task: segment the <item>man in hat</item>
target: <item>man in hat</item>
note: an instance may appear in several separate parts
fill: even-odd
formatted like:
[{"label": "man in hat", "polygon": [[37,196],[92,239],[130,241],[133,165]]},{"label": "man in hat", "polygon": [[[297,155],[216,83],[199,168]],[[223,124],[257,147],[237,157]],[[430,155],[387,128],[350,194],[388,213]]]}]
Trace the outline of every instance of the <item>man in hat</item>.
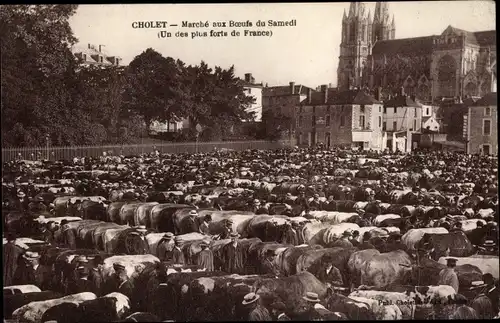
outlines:
[{"label": "man in hat", "polygon": [[311,292],[307,292],[305,296],[303,296],[303,298],[306,302],[307,306],[306,309],[302,315],[301,320],[306,321],[312,321],[321,319],[321,318],[318,312],[316,311],[315,306],[320,303],[319,299],[318,294]]},{"label": "man in hat", "polygon": [[89,280],[89,273],[90,275],[89,269],[82,264],[75,269],[76,273],[76,280],[72,281],[68,286],[67,294],[71,295],[86,292],[94,292],[94,287],[91,280]]},{"label": "man in hat", "polygon": [[208,235],[210,234],[209,227],[210,222],[212,221],[212,217],[211,214],[206,214],[202,223],[199,227],[199,232],[203,234]]},{"label": "man in hat", "polygon": [[8,232],[6,236],[7,243],[3,245],[3,280],[4,286],[9,286],[13,285],[13,279],[17,269],[19,257],[23,254],[22,248],[16,245],[16,238],[14,233]]},{"label": "man in hat", "polygon": [[321,210],[322,208],[322,203],[320,200],[319,194],[315,193],[313,197],[312,201],[309,202],[309,206],[311,209],[312,210]]},{"label": "man in hat", "polygon": [[196,263],[199,268],[205,268],[206,272],[214,271],[214,264],[213,253],[209,248],[209,242],[205,241],[200,242],[200,246],[202,250],[197,254],[196,259]]},{"label": "man in hat", "polygon": [[498,255],[498,250],[497,250],[495,242],[492,240],[486,240],[483,244],[483,248],[485,249],[484,253],[487,255]]},{"label": "man in hat", "polygon": [[198,216],[198,212],[194,209],[190,210],[188,215],[185,219],[183,223],[183,232],[195,232],[199,229],[198,228],[196,224],[196,217]]},{"label": "man in hat", "polygon": [[286,307],[284,303],[280,302],[276,302],[272,304],[271,305],[271,312],[272,320],[275,321],[288,321],[292,320],[286,315]]},{"label": "man in hat", "polygon": [[483,274],[482,280],[483,280],[485,287],[484,285],[483,289],[481,293],[487,296],[490,300],[492,307],[493,313],[496,314],[499,310],[500,291],[496,285],[495,280],[492,274],[490,273],[485,273],[487,274]]},{"label": "man in hat", "polygon": [[210,202],[205,195],[202,195],[201,197],[201,201],[197,203],[197,206],[200,208],[209,208],[211,207],[211,203]]},{"label": "man in hat", "polygon": [[184,254],[183,253],[180,247],[181,242],[180,237],[176,236],[174,239],[174,247],[172,251],[172,260],[173,264],[185,264]]},{"label": "man in hat", "polygon": [[262,274],[264,275],[271,274],[276,276],[280,276],[280,272],[274,262],[276,256],[274,251],[269,249],[266,252],[264,261],[262,263]]},{"label": "man in hat", "polygon": [[242,303],[245,307],[247,313],[246,318],[247,321],[271,321],[272,318],[268,311],[265,307],[261,305],[259,301],[260,297],[258,294],[252,293],[248,293],[250,294],[245,295]]},{"label": "man in hat", "polygon": [[103,257],[100,255],[96,255],[93,259],[93,264],[94,264],[89,271],[89,279],[93,288],[92,292],[98,296],[98,297],[102,295],[103,283],[103,279],[104,261]]},{"label": "man in hat", "polygon": [[293,245],[295,246],[299,244],[297,231],[298,227],[299,226],[297,222],[287,222],[289,221],[285,222],[285,227],[283,235],[282,242],[284,244],[288,244]]},{"label": "man in hat", "polygon": [[39,196],[36,196],[33,200],[33,201],[28,204],[28,210],[33,213],[38,214],[46,214],[47,212],[47,207],[44,203],[44,201],[43,197]]},{"label": "man in hat", "polygon": [[408,248],[403,244],[401,240],[402,236],[399,232],[390,232],[388,240],[386,246],[385,252],[389,252],[393,251],[402,250],[406,252],[408,251]]},{"label": "man in hat", "polygon": [[358,230],[354,230],[356,231],[353,231],[352,235],[349,239],[349,241],[353,246],[354,247],[358,247],[360,244],[359,240],[359,236],[360,234]]},{"label": "man in hat", "polygon": [[64,218],[61,222],[60,233],[61,231],[61,244],[65,247],[72,249],[76,249],[76,237],[74,231],[70,228],[68,223],[70,223],[65,219]]},{"label": "man in hat", "polygon": [[232,229],[233,221],[232,219],[227,219],[224,226],[221,234],[220,235],[220,239],[226,239],[230,238],[230,236],[233,231]]},{"label": "man in hat", "polygon": [[341,238],[336,240],[332,245],[332,248],[337,247],[343,248],[346,249],[353,248],[353,246],[351,242],[349,242],[349,238],[351,237],[351,232],[347,230],[345,231],[344,231]]},{"label": "man in hat", "polygon": [[118,292],[123,294],[129,298],[133,307],[135,302],[134,295],[134,286],[130,280],[127,274],[125,265],[121,263],[114,263],[113,266],[115,273],[112,274],[111,281],[111,290]]},{"label": "man in hat", "polygon": [[371,242],[372,234],[368,231],[364,233],[362,240],[362,242],[358,247],[359,250],[375,249],[375,247]]},{"label": "man in hat", "polygon": [[450,258],[446,258],[447,264],[447,268],[441,270],[439,274],[438,286],[439,285],[448,285],[454,288],[454,290],[455,290],[457,294],[459,290],[459,282],[457,273],[456,273],[454,268],[455,268],[457,263],[457,259],[456,258],[452,258],[448,257]]},{"label": "man in hat", "polygon": [[22,211],[27,211],[29,208],[29,200],[26,195],[23,191],[18,191],[17,196],[18,198],[14,204],[14,208],[17,210]]},{"label": "man in hat", "polygon": [[157,252],[158,258],[162,261],[170,261],[172,258],[172,254],[174,247],[174,243],[173,239],[174,237],[173,233],[169,232],[168,232],[163,235],[163,236],[158,243]]},{"label": "man in hat", "polygon": [[463,229],[462,224],[460,221],[457,221],[454,225],[452,229],[451,228],[450,232],[458,232],[462,231],[463,233]]},{"label": "man in hat", "polygon": [[232,274],[242,274],[244,271],[243,253],[243,249],[240,243],[238,242],[239,234],[234,232],[230,234],[231,241],[222,247],[221,251],[222,265],[222,271]]},{"label": "man in hat", "polygon": [[27,251],[22,256],[25,262],[25,265],[21,265],[17,267],[16,272],[14,276],[13,283],[17,285],[25,285],[32,284],[38,286],[42,290],[50,290],[50,283],[52,275],[50,268],[47,267],[40,264],[40,256],[37,252]]},{"label": "man in hat", "polygon": [[339,287],[343,286],[343,279],[342,275],[340,271],[337,267],[333,265],[335,261],[331,255],[324,255],[321,259],[318,270],[316,273],[317,278],[324,283],[330,286],[335,286]]}]

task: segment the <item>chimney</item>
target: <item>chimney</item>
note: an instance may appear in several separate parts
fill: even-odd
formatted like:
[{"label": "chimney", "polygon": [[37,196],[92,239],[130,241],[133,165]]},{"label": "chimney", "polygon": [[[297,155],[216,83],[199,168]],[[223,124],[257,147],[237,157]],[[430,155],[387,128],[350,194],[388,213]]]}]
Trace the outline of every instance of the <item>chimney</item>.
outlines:
[{"label": "chimney", "polygon": [[88,43],[88,49],[91,49],[91,45],[92,44]]},{"label": "chimney", "polygon": [[268,87],[268,83],[266,81],[265,85],[266,89]]},{"label": "chimney", "polygon": [[332,83],[329,83],[328,86],[328,88],[332,88]]},{"label": "chimney", "polygon": [[249,83],[251,83],[252,75],[251,73],[246,73],[245,76],[245,81]]},{"label": "chimney", "polygon": [[290,90],[290,94],[293,95],[295,94],[295,82],[289,82]]},{"label": "chimney", "polygon": [[99,52],[102,52],[102,49],[103,45],[99,45]]},{"label": "chimney", "polygon": [[308,103],[311,104],[312,100],[312,89],[310,88],[308,88]]},{"label": "chimney", "polygon": [[323,92],[324,99],[324,103],[327,103],[328,99],[328,86],[326,85],[321,85],[321,92]]}]

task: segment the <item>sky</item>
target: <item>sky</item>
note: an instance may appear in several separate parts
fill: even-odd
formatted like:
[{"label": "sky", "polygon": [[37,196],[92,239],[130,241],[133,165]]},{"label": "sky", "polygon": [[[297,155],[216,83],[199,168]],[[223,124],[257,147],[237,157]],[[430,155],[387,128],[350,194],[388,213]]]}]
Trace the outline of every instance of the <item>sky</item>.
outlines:
[{"label": "sky", "polygon": [[[226,4],[147,4],[107,5],[80,5],[76,13],[70,20],[70,24],[79,42],[78,46],[88,46],[85,44],[104,45],[105,53],[122,57],[124,64],[128,64],[136,56],[151,47],[166,57],[183,60],[186,64],[199,64],[202,60],[212,67],[216,65],[225,68],[235,65],[235,74],[241,77],[250,72],[257,82],[266,83],[270,86],[287,85],[290,81],[312,87],[324,84],[336,85],[339,50],[343,12],[349,13],[349,2],[338,3],[290,3]],[[395,17],[397,39],[441,34],[448,25],[470,31],[495,30],[495,1],[470,1],[419,1],[389,2],[389,13]],[[191,31],[227,31],[238,30],[242,35],[245,30],[272,30],[272,37],[203,37],[191,38]],[[169,24],[178,24],[178,27],[147,29],[131,28],[134,21],[165,21]],[[257,20],[296,21],[296,27],[255,27]],[[212,27],[213,22],[230,21],[242,22],[251,21],[254,26],[249,28]],[[182,21],[210,23],[209,28],[182,28]],[[160,30],[172,31],[172,37],[161,39],[157,35]],[[190,33],[188,38],[174,37],[177,31]],[[375,2],[365,2],[366,8],[371,10],[373,16]]]}]

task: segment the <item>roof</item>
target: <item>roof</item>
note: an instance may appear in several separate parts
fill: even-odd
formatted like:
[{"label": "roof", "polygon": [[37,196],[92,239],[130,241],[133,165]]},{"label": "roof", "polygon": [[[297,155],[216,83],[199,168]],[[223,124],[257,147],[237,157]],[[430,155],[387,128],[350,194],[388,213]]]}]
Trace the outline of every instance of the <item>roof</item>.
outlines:
[{"label": "roof", "polygon": [[372,52],[373,55],[381,55],[385,54],[389,55],[394,54],[409,54],[413,55],[418,54],[420,55],[425,54],[431,54],[433,50],[433,42],[434,36],[427,36],[425,37],[420,37],[400,39],[387,40],[377,41],[373,47]]},{"label": "roof", "polygon": [[261,83],[253,83],[247,82],[243,80],[241,81],[243,86],[244,87],[261,88],[263,87],[263,84]]},{"label": "roof", "polygon": [[403,96],[399,95],[399,96],[394,97],[384,102],[384,106],[387,107],[421,107],[423,106],[419,103],[418,103],[413,100],[408,96]]},{"label": "roof", "polygon": [[328,98],[325,104],[324,97],[324,92],[319,92],[313,93],[311,97],[311,104],[305,99],[305,105],[322,105],[326,104],[337,105],[347,105],[351,104],[360,105],[364,105],[381,104],[381,102],[377,101],[374,97],[368,94],[361,90],[351,90],[339,92],[333,88],[328,88]]},{"label": "roof", "polygon": [[[285,85],[287,86],[279,86],[267,87],[263,88],[263,96],[280,96],[291,95],[291,89],[289,85]],[[315,90],[306,86],[302,85],[295,85],[294,88],[294,94],[296,95],[300,94],[304,95],[308,95],[308,89],[310,89],[314,92],[316,91]]]},{"label": "roof", "polygon": [[479,100],[472,105],[474,106],[496,106],[497,104],[497,93],[495,92],[490,92],[484,96]]},{"label": "roof", "polygon": [[444,34],[450,32],[452,32],[457,35],[464,35],[467,43],[479,45],[483,46],[487,46],[496,45],[496,31],[492,30],[476,32],[471,32],[454,27],[453,28],[450,24],[443,33]]}]

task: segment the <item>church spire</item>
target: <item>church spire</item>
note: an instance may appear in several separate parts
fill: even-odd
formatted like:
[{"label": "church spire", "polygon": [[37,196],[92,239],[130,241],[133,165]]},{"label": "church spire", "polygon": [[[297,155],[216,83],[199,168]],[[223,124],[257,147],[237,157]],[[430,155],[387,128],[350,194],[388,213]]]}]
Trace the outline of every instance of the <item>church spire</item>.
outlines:
[{"label": "church spire", "polygon": [[343,21],[346,21],[347,19],[347,17],[345,9],[344,10],[343,17]]},{"label": "church spire", "polygon": [[370,11],[369,9],[367,19],[367,23],[370,24],[372,23],[371,13],[371,9]]},{"label": "church spire", "polygon": [[349,14],[349,18],[351,18],[357,16],[359,3],[357,2],[352,2],[350,3]]}]

